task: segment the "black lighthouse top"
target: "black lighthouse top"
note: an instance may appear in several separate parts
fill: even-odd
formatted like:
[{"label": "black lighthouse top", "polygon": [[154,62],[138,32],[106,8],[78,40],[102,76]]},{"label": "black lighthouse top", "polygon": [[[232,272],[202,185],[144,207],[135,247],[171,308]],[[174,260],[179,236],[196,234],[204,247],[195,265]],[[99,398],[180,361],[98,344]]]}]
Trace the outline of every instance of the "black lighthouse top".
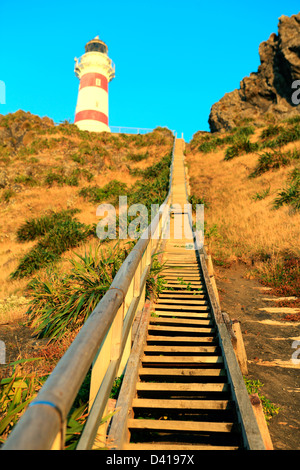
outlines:
[{"label": "black lighthouse top", "polygon": [[85,46],[85,52],[100,52],[106,54],[108,53],[108,48],[106,44],[102,41],[100,40],[98,36],[97,37],[88,42]]}]

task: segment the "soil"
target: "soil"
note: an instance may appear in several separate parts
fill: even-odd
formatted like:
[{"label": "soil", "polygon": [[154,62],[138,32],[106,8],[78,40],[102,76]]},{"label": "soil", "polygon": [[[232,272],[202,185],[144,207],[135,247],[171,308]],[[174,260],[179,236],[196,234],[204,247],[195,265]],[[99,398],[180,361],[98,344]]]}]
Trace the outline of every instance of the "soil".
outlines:
[{"label": "soil", "polygon": [[300,360],[300,321],[285,321],[286,313],[285,308],[279,307],[274,295],[270,295],[268,288],[263,287],[257,280],[246,278],[247,266],[239,264],[235,264],[227,268],[215,266],[215,276],[220,298],[221,309],[229,315],[231,320],[236,319],[241,322],[241,326],[248,362],[248,379],[259,380],[264,385],[258,392],[267,398],[276,406],[280,408],[279,413],[271,418],[269,422],[269,431],[275,450],[300,450],[300,364],[294,364],[293,357]]},{"label": "soil", "polygon": [[21,322],[16,320],[16,321],[6,324],[0,325],[0,337],[5,343],[5,359],[7,364],[11,363],[19,358],[31,357],[36,354],[36,350],[37,351],[46,344],[46,340],[37,339],[37,338],[33,336],[33,329],[25,325]]}]

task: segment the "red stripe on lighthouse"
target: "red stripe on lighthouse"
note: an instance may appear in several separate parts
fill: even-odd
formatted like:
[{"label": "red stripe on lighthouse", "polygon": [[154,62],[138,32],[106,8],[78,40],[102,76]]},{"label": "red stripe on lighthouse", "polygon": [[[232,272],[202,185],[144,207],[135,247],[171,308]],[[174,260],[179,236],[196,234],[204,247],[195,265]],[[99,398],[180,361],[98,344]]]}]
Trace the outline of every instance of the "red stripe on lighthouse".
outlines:
[{"label": "red stripe on lighthouse", "polygon": [[80,85],[79,89],[81,89],[88,86],[95,86],[103,89],[108,92],[108,82],[107,78],[103,75],[98,73],[85,73],[87,74],[83,75],[80,81]]},{"label": "red stripe on lighthouse", "polygon": [[108,125],[108,116],[107,116],[103,113],[99,111],[93,110],[84,110],[76,113],[75,118],[75,122],[77,122],[83,120],[93,120],[101,122],[107,125]]}]

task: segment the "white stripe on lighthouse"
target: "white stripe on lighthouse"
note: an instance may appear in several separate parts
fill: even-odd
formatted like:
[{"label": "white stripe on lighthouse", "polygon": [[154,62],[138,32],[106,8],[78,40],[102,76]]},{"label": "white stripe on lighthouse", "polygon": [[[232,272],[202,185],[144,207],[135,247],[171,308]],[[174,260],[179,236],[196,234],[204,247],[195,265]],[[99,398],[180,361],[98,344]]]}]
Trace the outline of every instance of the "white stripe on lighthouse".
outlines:
[{"label": "white stripe on lighthouse", "polygon": [[76,109],[76,113],[83,110],[88,110],[92,109],[100,111],[108,116],[108,93],[103,89],[98,87],[92,86],[87,86],[79,90],[78,99]]}]

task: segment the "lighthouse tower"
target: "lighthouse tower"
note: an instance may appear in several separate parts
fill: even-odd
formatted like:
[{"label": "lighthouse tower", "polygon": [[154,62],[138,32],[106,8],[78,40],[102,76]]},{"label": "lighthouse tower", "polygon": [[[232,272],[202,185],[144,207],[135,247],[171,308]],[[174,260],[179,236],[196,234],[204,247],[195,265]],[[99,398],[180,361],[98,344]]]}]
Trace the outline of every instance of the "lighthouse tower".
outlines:
[{"label": "lighthouse tower", "polygon": [[105,131],[110,132],[108,125],[108,83],[115,77],[115,67],[108,55],[108,48],[106,44],[97,37],[86,43],[85,49],[85,53],[79,60],[75,57],[75,75],[79,78],[80,82],[76,109],[75,116],[75,124],[82,130],[86,130],[96,132],[100,132]]}]

